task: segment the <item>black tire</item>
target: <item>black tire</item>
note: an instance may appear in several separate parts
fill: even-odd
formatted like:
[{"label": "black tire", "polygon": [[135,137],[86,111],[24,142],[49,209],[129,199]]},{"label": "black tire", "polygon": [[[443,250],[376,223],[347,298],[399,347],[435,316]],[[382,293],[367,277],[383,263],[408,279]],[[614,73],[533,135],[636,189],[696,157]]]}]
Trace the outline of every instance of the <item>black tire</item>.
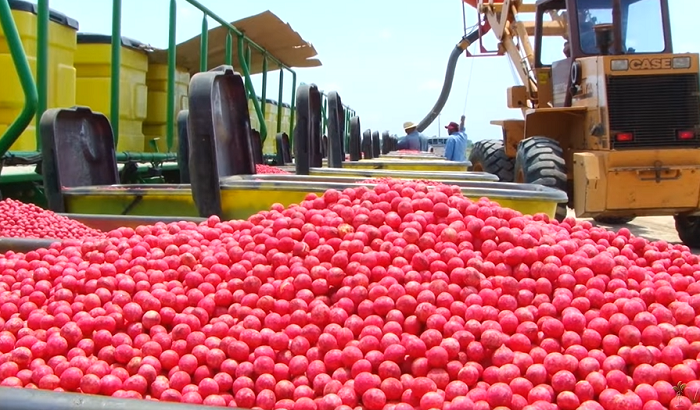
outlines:
[{"label": "black tire", "polygon": [[[514,168],[515,182],[536,184],[561,190],[567,192],[568,183],[567,176],[567,170],[562,148],[560,147],[559,143],[549,138],[543,137],[532,137],[521,141],[518,146]],[[562,203],[557,206],[556,219],[562,221],[567,215],[567,203]]]},{"label": "black tire", "polygon": [[502,140],[484,140],[475,142],[472,148],[468,159],[472,164],[470,171],[479,171],[489,173],[497,176],[501,182],[512,182],[514,175],[514,160],[506,155]]},{"label": "black tire", "polygon": [[611,225],[623,225],[633,221],[635,217],[611,216],[601,216],[592,218],[597,222],[602,224]]},{"label": "black tire", "polygon": [[675,227],[679,237],[686,246],[693,248],[700,248],[700,217],[696,216],[689,216],[678,215],[674,216],[675,222]]}]

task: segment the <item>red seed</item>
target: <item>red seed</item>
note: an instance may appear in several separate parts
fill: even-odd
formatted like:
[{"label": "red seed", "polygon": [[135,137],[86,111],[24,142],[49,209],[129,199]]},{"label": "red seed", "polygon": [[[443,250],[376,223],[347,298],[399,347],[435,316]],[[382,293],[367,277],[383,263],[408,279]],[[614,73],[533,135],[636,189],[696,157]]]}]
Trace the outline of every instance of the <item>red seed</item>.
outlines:
[{"label": "red seed", "polygon": [[256,173],[259,174],[290,174],[292,173],[276,167],[263,164],[256,164]]},{"label": "red seed", "polygon": [[75,239],[79,240],[102,237],[103,233],[98,230],[90,228],[79,222],[43,209],[33,204],[27,204],[11,199],[0,200],[0,237],[50,239]]},{"label": "red seed", "polygon": [[[11,221],[0,218],[2,229],[16,234],[52,237],[84,233],[48,249],[0,255],[0,385],[220,406],[294,410],[373,409],[560,408],[564,409],[665,408],[688,404],[698,388],[700,343],[700,261],[687,247],[635,238],[625,228],[615,233],[569,218],[559,224],[543,215],[525,216],[485,199],[465,199],[458,188],[429,181],[378,179],[360,187],[309,195],[299,204],[285,207],[278,204],[243,221],[221,221],[215,216],[200,224],[185,222],[126,228],[89,236],[71,221],[14,201],[0,201],[0,210],[21,209],[43,215],[44,226],[35,226],[25,213]],[[684,398],[677,399],[673,386],[685,382]]]}]

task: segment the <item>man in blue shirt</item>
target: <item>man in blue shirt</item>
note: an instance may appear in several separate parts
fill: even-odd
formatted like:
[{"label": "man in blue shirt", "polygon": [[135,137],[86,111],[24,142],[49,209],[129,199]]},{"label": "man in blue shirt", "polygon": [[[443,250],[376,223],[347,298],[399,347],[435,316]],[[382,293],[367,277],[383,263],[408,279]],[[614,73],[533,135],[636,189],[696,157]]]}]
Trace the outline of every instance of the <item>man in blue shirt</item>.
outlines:
[{"label": "man in blue shirt", "polygon": [[451,122],[445,127],[448,131],[449,137],[446,144],[445,155],[446,160],[460,162],[466,161],[466,154],[468,137],[465,132],[465,125],[464,127],[465,116],[462,116],[459,126],[456,122]]},{"label": "man in blue shirt", "polygon": [[407,136],[401,137],[397,143],[397,150],[404,150],[427,151],[428,147],[428,140],[421,133],[417,131],[417,125],[412,122],[405,122],[403,126]]}]

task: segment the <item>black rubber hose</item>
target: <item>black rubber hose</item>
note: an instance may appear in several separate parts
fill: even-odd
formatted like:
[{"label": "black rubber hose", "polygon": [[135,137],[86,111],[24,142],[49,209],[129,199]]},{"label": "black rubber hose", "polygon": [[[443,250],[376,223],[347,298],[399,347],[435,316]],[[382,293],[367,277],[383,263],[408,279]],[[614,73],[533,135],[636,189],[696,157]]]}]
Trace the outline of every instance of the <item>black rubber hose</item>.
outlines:
[{"label": "black rubber hose", "polygon": [[459,58],[465,50],[479,38],[480,32],[479,27],[477,27],[457,44],[452,51],[448,60],[443,86],[437,101],[429,113],[417,126],[417,131],[422,132],[430,126],[438,116],[443,108],[448,99],[453,83],[456,65]]}]

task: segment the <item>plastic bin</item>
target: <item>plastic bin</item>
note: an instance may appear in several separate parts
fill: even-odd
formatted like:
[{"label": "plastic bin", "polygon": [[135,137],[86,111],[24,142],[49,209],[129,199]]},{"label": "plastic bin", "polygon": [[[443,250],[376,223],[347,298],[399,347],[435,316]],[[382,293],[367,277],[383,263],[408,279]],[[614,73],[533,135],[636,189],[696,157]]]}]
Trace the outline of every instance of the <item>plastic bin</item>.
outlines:
[{"label": "plastic bin", "polygon": [[[275,203],[280,203],[285,206],[303,201],[308,193],[315,193],[320,194],[330,189],[335,189],[341,191],[346,188],[352,188],[360,185],[351,183],[336,183],[297,181],[258,181],[244,180],[239,177],[232,177],[221,180],[221,193],[222,217],[226,219],[246,219],[250,216],[262,210],[268,210]],[[486,197],[504,206],[526,214],[545,213],[554,218],[558,203],[567,202],[567,196],[565,192],[539,185],[477,181],[466,181],[460,185],[463,195],[473,200]],[[366,186],[372,187],[375,185],[367,184]]]},{"label": "plastic bin", "polygon": [[[147,116],[143,123],[144,147],[145,152],[154,152],[151,141],[158,138],[157,143],[158,152],[168,152],[167,141],[167,83],[168,77],[167,64],[149,63],[146,76],[147,94]],[[180,111],[188,109],[188,91],[190,76],[188,70],[177,67],[175,79],[175,119]],[[174,137],[170,152],[176,152],[178,147],[177,124],[173,124]]]},{"label": "plastic bin", "polygon": [[[146,80],[148,69],[148,55],[142,48],[143,44],[135,40],[122,37],[120,88],[120,108],[119,129],[117,151],[143,152],[144,142],[143,123],[147,116],[147,106],[148,96]],[[78,45],[75,60],[75,65],[77,72],[76,102],[80,105],[88,106],[94,111],[101,112],[109,116],[111,105],[110,97],[111,73],[111,36],[98,34],[84,33],[78,33]]]},{"label": "plastic bin", "polygon": [[277,117],[279,108],[277,101],[270,99],[266,99],[265,107],[265,120],[266,124],[274,124],[273,128],[276,132]]},{"label": "plastic bin", "polygon": [[455,172],[433,171],[387,170],[363,169],[331,168],[310,168],[310,175],[314,176],[329,177],[360,177],[360,180],[383,178],[393,178],[423,180],[433,180],[484,181],[499,182],[498,176],[483,172]]},{"label": "plastic bin", "polygon": [[[147,400],[122,399],[111,397],[74,393],[48,391],[35,389],[21,389],[6,387],[0,387],[0,400],[3,410],[33,410],[37,409],[66,410],[89,409],[112,410],[121,410],[131,408],[142,410],[201,410],[207,408],[199,404],[187,404],[162,402]],[[228,410],[244,410],[236,407],[229,407]],[[148,222],[144,225],[149,225],[154,222]]]},{"label": "plastic bin", "polygon": [[73,108],[50,109],[42,115],[40,126],[42,141],[42,173],[44,177],[44,190],[50,209],[56,212],[62,212],[66,209],[62,192],[64,188],[85,186],[117,184],[119,180],[112,128],[107,117],[101,113],[95,113],[86,107],[71,107]]},{"label": "plastic bin", "polygon": [[[51,9],[49,25],[49,54],[47,108],[70,107],[76,104],[75,84],[76,80],[76,71],[74,67],[74,60],[76,48],[76,34],[79,22]],[[9,51],[9,47],[3,31],[0,26],[0,68],[2,88],[0,95],[0,135],[3,135],[11,123],[17,118],[23,107],[25,101],[19,78]],[[37,6],[32,3],[16,0],[9,0],[10,8],[21,39],[25,53],[32,71],[36,76],[37,34]],[[35,124],[33,120],[16,142],[12,145],[11,150],[20,151],[33,151],[37,149]]]},{"label": "plastic bin", "polygon": [[445,160],[445,157],[430,153],[404,153],[392,152],[386,155],[382,155],[381,159],[397,159],[420,160]]},{"label": "plastic bin", "polygon": [[436,171],[459,172],[466,172],[471,165],[469,161],[463,162],[458,162],[434,160],[363,160],[355,162],[350,161],[343,164],[343,167],[349,169],[376,169],[395,170],[418,171]]},{"label": "plastic bin", "polygon": [[63,195],[66,211],[70,213],[152,216],[168,216],[195,217],[199,216],[193,199],[190,185],[180,185],[161,184],[157,185],[125,185],[97,186],[73,188],[64,188]]},{"label": "plastic bin", "polygon": [[[242,180],[279,181],[292,181],[314,183],[324,182],[335,183],[360,183],[365,180],[375,178],[366,178],[360,175],[336,176],[308,175],[280,174],[257,174],[255,175],[243,175],[238,177]],[[467,177],[458,176],[452,179],[453,174],[448,174],[432,178],[425,182],[429,184],[432,182],[461,186],[475,181],[488,182],[497,182],[490,178],[491,174],[481,173],[468,173]],[[394,178],[401,180],[423,180],[426,178],[398,176]],[[386,171],[389,172],[395,172],[401,174],[401,171]],[[229,177],[233,180],[236,177]]]},{"label": "plastic bin", "polygon": [[284,133],[290,134],[291,132],[290,128],[291,118],[291,105],[283,102],[282,107],[283,107],[283,111],[281,123],[281,132],[286,132]]},{"label": "plastic bin", "polygon": [[[253,100],[249,98],[248,101],[248,108],[250,117],[251,127],[253,129],[260,130],[260,123],[257,116],[254,105]],[[259,98],[258,99],[259,104],[261,100],[260,98]]]},{"label": "plastic bin", "polygon": [[221,65],[209,71],[195,74],[190,81],[190,106],[188,120],[189,164],[192,193],[199,216],[221,215],[220,180],[221,176],[242,175],[250,175],[255,173],[255,167],[250,126],[250,116],[243,78],[240,74],[235,72],[232,66]]},{"label": "plastic bin", "polygon": [[274,137],[277,132],[277,118],[279,109],[281,109],[276,101],[267,98],[265,106],[265,121],[267,128],[267,137],[263,145],[263,155],[276,155],[276,145]]}]

